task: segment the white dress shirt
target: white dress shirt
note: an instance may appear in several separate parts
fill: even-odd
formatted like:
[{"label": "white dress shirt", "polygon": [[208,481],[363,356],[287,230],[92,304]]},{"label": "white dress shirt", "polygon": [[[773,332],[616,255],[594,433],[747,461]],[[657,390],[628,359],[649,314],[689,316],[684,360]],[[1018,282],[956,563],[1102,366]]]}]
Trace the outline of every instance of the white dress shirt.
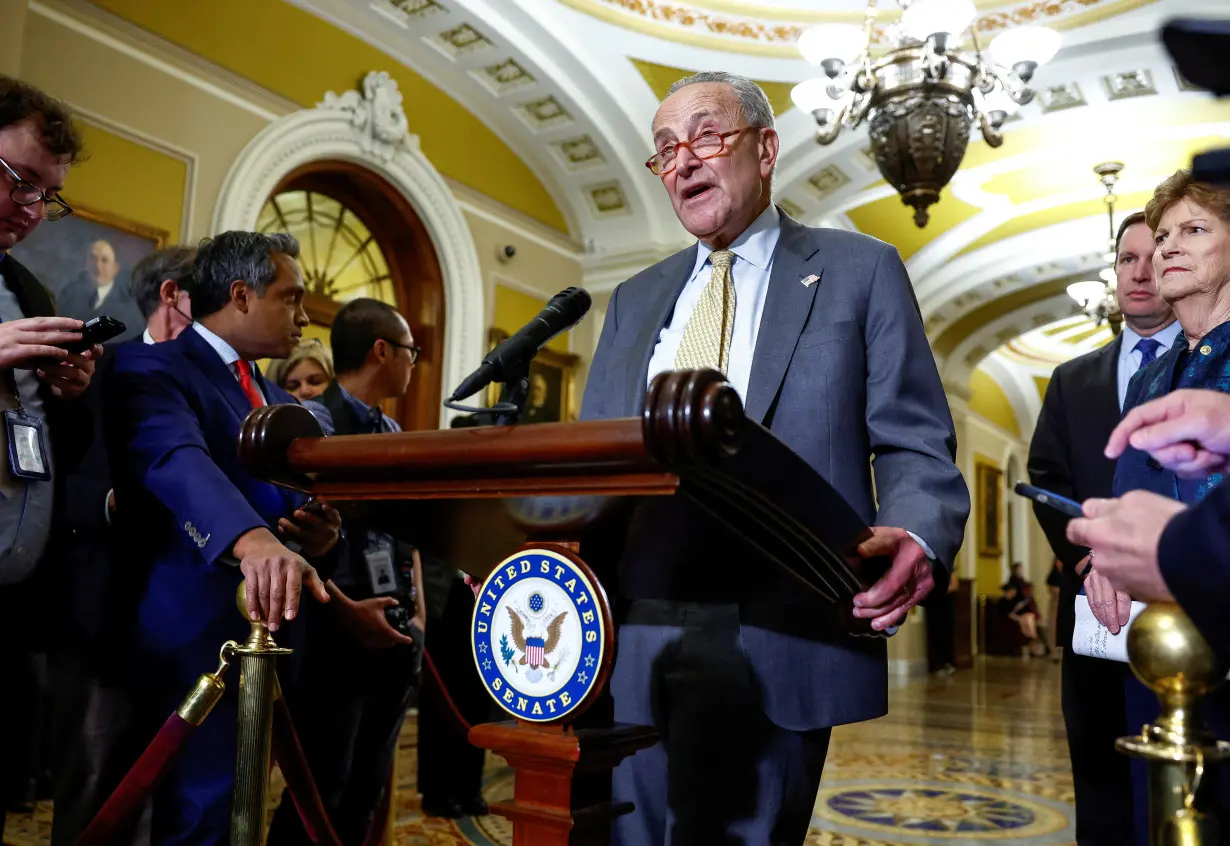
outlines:
[{"label": "white dress shirt", "polygon": [[152,335],[147,327],[143,332],[142,339],[143,343],[147,345],[152,345],[156,343]]},{"label": "white dress shirt", "polygon": [[[239,374],[237,363],[240,359],[238,352],[225,340],[207,328],[199,322],[193,322],[191,326],[218,354],[238,382]],[[253,384],[267,404],[267,399],[264,395],[259,382],[255,377],[255,367],[252,367],[253,375]]]},{"label": "white dress shirt", "polygon": [[[1118,357],[1117,382],[1119,407],[1122,411],[1131,377],[1141,368],[1142,353],[1134,348],[1142,337],[1129,327],[1125,322],[1121,330],[1122,340]],[[1161,344],[1155,356],[1159,357],[1170,349],[1181,332],[1181,326],[1176,321],[1150,337]]]},{"label": "white dress shirt", "polygon": [[93,307],[97,308],[101,306],[114,286],[114,282],[97,288],[95,297]]},{"label": "white dress shirt", "polygon": [[[728,248],[736,255],[731,270],[735,293],[735,316],[729,356],[727,379],[742,399],[746,403],[751,368],[773,262],[773,257],[780,233],[780,216],[776,207],[770,204]],[[688,322],[711,276],[710,248],[698,241],[696,261],[691,276],[678,297],[671,319],[662,330],[649,364],[646,385],[659,373],[673,370],[676,356]]]}]

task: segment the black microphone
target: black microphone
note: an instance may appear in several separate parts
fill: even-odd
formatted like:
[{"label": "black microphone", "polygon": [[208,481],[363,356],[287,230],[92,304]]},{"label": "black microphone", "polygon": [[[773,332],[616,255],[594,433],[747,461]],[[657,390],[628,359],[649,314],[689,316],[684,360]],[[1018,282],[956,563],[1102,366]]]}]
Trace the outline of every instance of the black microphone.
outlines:
[{"label": "black microphone", "polygon": [[539,349],[558,334],[569,329],[581,320],[590,308],[592,302],[589,293],[582,288],[570,287],[554,296],[537,316],[515,334],[497,346],[486,356],[478,369],[463,381],[449,399],[452,403],[470,396],[493,382],[506,382],[527,366]]}]

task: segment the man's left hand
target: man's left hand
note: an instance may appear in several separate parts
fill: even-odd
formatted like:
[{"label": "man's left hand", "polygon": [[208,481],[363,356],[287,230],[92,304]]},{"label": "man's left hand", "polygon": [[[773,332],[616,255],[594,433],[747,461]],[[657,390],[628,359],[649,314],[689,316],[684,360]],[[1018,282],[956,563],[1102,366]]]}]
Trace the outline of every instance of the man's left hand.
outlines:
[{"label": "man's left hand", "polygon": [[62,361],[42,367],[36,371],[36,377],[49,385],[54,396],[61,399],[73,399],[81,395],[88,387],[95,371],[95,362],[103,354],[102,346],[96,346],[82,354],[70,354]]},{"label": "man's left hand", "polygon": [[871,619],[872,628],[878,631],[902,623],[907,612],[929,594],[934,586],[932,567],[923,548],[903,529],[891,527],[871,527],[873,536],[856,549],[861,558],[892,556],[892,563],[888,571],[870,588],[854,597],[854,617]]},{"label": "man's left hand", "polygon": [[1161,575],[1158,563],[1158,548],[1163,531],[1173,517],[1187,508],[1182,502],[1145,491],[1132,491],[1117,499],[1088,499],[1083,502],[1084,517],[1071,520],[1067,528],[1067,538],[1074,543],[1092,549],[1094,567],[1116,588],[1141,601],[1174,600]]},{"label": "man's left hand", "polygon": [[331,551],[338,541],[342,519],[340,513],[330,505],[322,502],[319,514],[300,508],[293,513],[293,519],[281,518],[278,523],[281,534],[299,543],[304,555],[311,558],[319,558]]}]

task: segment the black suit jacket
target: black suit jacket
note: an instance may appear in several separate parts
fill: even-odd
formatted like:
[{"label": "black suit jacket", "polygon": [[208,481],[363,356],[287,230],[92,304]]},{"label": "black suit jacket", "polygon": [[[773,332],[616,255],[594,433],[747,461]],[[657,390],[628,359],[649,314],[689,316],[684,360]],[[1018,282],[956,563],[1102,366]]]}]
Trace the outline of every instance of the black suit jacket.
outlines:
[{"label": "black suit jacket", "polygon": [[[1028,470],[1032,484],[1079,502],[1091,497],[1108,497],[1112,494],[1115,465],[1103,452],[1111,432],[1121,417],[1118,399],[1118,359],[1123,340],[1120,335],[1111,344],[1058,366],[1050,381],[1030,448]],[[1046,506],[1035,504],[1034,511],[1056,555],[1064,565],[1057,628],[1057,644],[1069,648],[1074,622],[1074,599],[1081,586],[1074,567],[1089,551],[1069,543],[1065,533],[1069,518]]]}]

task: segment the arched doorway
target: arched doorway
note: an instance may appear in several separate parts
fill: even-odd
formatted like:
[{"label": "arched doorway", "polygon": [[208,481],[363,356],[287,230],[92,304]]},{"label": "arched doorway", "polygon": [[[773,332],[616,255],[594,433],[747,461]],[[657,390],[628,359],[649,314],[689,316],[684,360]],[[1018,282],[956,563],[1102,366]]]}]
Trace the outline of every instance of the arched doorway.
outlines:
[{"label": "arched doorway", "polygon": [[331,326],[333,317],[345,302],[360,297],[372,297],[392,304],[405,316],[422,351],[407,396],[390,411],[406,430],[436,428],[439,420],[445,316],[443,277],[440,264],[426,228],[405,198],[378,174],[352,162],[323,160],[310,162],[292,171],[280,181],[256,221],[259,232],[287,232],[300,240],[300,261],[309,293],[305,303],[312,322],[321,329]]},{"label": "arched doorway", "polygon": [[445,392],[461,382],[481,361],[485,344],[483,279],[479,260],[463,211],[442,177],[420,150],[417,137],[410,133],[397,84],[384,72],[371,72],[362,80],[359,90],[326,94],[316,108],[291,113],[272,122],[249,142],[230,169],[222,187],[211,227],[213,232],[255,229],[271,197],[292,188],[315,191],[350,208],[354,194],[361,194],[353,208],[367,210],[354,217],[379,243],[379,254],[398,271],[398,291],[392,295],[414,329],[418,342],[433,351],[415,378],[417,385],[399,415],[409,428],[435,428],[454,416],[441,407]]}]

